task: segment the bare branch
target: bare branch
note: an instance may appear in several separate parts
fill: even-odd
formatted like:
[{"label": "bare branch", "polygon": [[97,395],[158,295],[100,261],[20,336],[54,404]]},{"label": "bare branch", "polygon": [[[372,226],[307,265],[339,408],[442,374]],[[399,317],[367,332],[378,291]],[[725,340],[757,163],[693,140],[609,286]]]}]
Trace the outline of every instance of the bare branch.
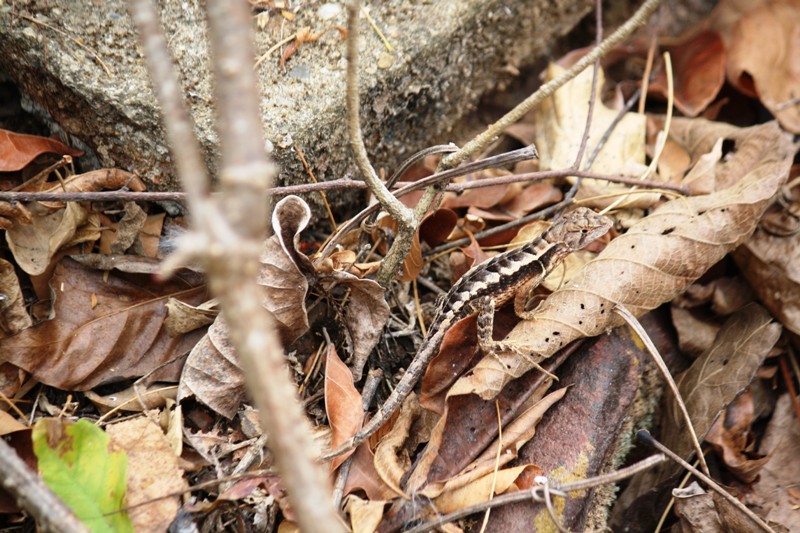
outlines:
[{"label": "bare branch", "polygon": [[300,526],[303,531],[345,531],[331,497],[328,475],[317,462],[308,422],[285,364],[282,347],[276,333],[273,318],[261,304],[260,290],[255,281],[260,267],[258,259],[267,229],[267,190],[273,179],[273,172],[264,150],[257,89],[252,67],[254,55],[248,7],[244,1],[207,0],[211,54],[215,61],[218,120],[222,157],[220,177],[222,191],[218,197],[206,198],[208,184],[207,173],[194,157],[197,145],[186,130],[187,121],[172,122],[174,115],[186,115],[163,37],[152,38],[158,31],[154,7],[146,0],[136,0],[130,5],[148,49],[148,66],[167,119],[166,126],[181,177],[186,186],[194,233],[185,241],[183,249],[193,253],[202,252],[212,293],[218,297],[252,397],[259,410],[260,419]]},{"label": "bare branch", "polygon": [[56,533],[86,533],[90,531],[74,514],[44,483],[19,457],[14,449],[0,438],[0,486],[13,496],[19,505],[32,516],[43,530]]}]

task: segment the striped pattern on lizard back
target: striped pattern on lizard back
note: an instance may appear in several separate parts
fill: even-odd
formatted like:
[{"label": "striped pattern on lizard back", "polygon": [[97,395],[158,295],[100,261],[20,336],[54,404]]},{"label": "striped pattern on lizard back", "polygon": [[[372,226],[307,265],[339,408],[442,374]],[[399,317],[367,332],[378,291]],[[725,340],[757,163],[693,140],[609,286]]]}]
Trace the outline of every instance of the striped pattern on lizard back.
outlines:
[{"label": "striped pattern on lizard back", "polygon": [[522,247],[504,252],[469,270],[439,302],[437,312],[421,345],[405,373],[390,396],[370,421],[347,443],[324,455],[322,459],[329,459],[352,449],[381,427],[400,406],[424,372],[428,363],[438,352],[445,334],[456,322],[478,312],[481,300],[491,299],[497,306],[507,301],[523,286],[533,287],[542,281],[561,261],[568,254],[583,247],[605,234],[612,225],[609,219],[587,208],[579,207],[563,216],[538,238]]}]

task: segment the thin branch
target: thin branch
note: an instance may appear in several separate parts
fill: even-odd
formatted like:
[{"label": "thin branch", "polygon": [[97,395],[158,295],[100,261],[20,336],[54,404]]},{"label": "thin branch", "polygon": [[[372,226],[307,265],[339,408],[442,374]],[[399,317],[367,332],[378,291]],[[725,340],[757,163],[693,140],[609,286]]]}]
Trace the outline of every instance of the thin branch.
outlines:
[{"label": "thin branch", "polygon": [[[447,170],[422,179],[405,186],[394,193],[397,198],[412,191],[425,187],[433,182],[468,174],[486,168],[510,164],[531,158],[535,152],[528,148],[518,150],[466,164],[458,168]],[[317,254],[320,259],[325,258],[332,252],[333,248],[346,233],[354,229],[371,214],[382,208],[378,203],[365,209],[338,228],[337,232],[333,235]]]},{"label": "thin branch", "polygon": [[637,439],[655,448],[698,478],[710,488],[719,494],[748,517],[762,530],[768,533],[775,533],[775,531],[770,527],[759,517],[736,498],[730,494],[722,487],[711,478],[698,470],[651,436],[648,431],[642,430],[637,433]]},{"label": "thin branch", "polygon": [[693,425],[692,421],[680,392],[669,370],[655,345],[650,338],[646,331],[638,320],[625,306],[619,304],[614,307],[613,311],[622,318],[637,335],[644,344],[667,384],[673,395],[677,405],[682,414],[693,446],[703,470],[708,476],[709,472],[701,446]]},{"label": "thin branch", "polygon": [[598,46],[578,61],[562,75],[540,87],[534,94],[530,96],[480,134],[463,146],[461,150],[443,159],[441,168],[452,168],[480,151],[510,125],[516,123],[531,109],[553,94],[560,87],[604,55],[615,46],[627,38],[635,29],[644,24],[657,7],[661,0],[646,0],[633,16],[621,26]]},{"label": "thin branch", "polygon": [[20,506],[32,516],[43,530],[55,533],[87,533],[91,531],[74,514],[61,499],[56,496],[45,484],[37,474],[33,472],[10,445],[0,438],[0,484],[17,502]]},{"label": "thin branch", "polygon": [[384,259],[376,279],[382,286],[387,286],[398,270],[408,252],[418,220],[413,211],[404,206],[383,184],[369,161],[368,155],[363,140],[360,124],[359,111],[360,107],[358,85],[358,37],[359,1],[351,0],[347,3],[348,16],[346,101],[347,105],[349,142],[362,178],[368,183],[372,192],[387,212],[394,218],[398,225],[398,234],[390,250]]},{"label": "thin branch", "polygon": [[164,38],[159,29],[154,7],[148,0],[135,0],[129,4],[145,44],[148,66],[166,119],[165,125],[179,171],[186,188],[193,230],[179,246],[178,253],[200,259],[205,265],[211,291],[218,298],[252,398],[258,409],[262,427],[269,436],[269,446],[302,530],[344,532],[344,528],[332,501],[327,474],[315,460],[316,454],[310,434],[310,426],[285,364],[283,350],[275,329],[274,318],[262,305],[255,279],[260,267],[258,260],[267,228],[268,211],[266,190],[275,176],[263,148],[263,135],[256,82],[252,67],[254,52],[248,5],[241,1],[207,0],[211,55],[214,59],[216,99],[221,150],[220,195],[207,199],[208,178],[204,166],[196,160],[199,151],[196,140],[185,129],[188,119],[177,124],[171,120],[176,111],[180,118],[188,115],[181,99]]},{"label": "thin branch", "polygon": [[[618,183],[639,185],[648,188],[659,188],[673,191],[690,197],[691,192],[683,187],[654,180],[646,180],[625,176],[616,176],[577,170],[565,169],[563,170],[543,171],[488,178],[460,183],[451,183],[442,189],[449,192],[461,193],[468,190],[519,182],[536,181],[572,176],[576,176]],[[0,201],[10,202],[59,201],[64,202],[79,201],[134,201],[151,202],[168,201],[183,202],[187,200],[187,192],[139,192],[127,190],[116,191],[80,192],[20,192],[8,191],[0,192]],[[368,185],[361,181],[345,178],[330,181],[269,188],[265,193],[269,196],[284,196],[334,190],[357,189],[367,189]],[[394,195],[399,197],[438,181],[450,179],[456,175],[469,174],[475,170],[462,170],[462,168],[438,173],[415,182],[398,182]]]}]

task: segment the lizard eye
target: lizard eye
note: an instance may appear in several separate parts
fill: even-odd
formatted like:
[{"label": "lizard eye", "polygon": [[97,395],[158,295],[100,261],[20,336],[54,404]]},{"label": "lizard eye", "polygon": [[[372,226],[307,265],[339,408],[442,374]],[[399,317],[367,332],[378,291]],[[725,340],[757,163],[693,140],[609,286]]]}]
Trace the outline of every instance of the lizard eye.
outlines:
[{"label": "lizard eye", "polygon": [[585,234],[589,231],[585,228],[583,228],[582,230],[581,228],[581,233]]}]

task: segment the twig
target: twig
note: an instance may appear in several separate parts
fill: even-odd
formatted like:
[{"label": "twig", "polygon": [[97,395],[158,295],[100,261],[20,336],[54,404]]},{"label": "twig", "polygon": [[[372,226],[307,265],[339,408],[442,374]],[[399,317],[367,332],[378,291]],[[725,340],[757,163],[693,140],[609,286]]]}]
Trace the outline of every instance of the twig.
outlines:
[{"label": "twig", "polygon": [[743,513],[749,518],[762,530],[769,533],[776,533],[765,522],[736,498],[730,494],[722,487],[707,475],[701,472],[651,436],[647,430],[642,430],[637,433],[637,439],[655,448],[661,452],[705,483],[710,488],[719,494]]},{"label": "twig", "polygon": [[[495,498],[446,515],[441,516],[432,521],[421,525],[407,531],[407,533],[425,533],[443,525],[490,508],[521,502],[529,502],[533,499],[532,505],[540,505],[544,503],[539,495],[541,487],[536,487],[532,490],[520,491],[502,495]],[[659,454],[647,458],[639,462],[611,473],[588,479],[552,487],[551,493],[556,491],[566,493],[585,490],[611,483],[615,483],[658,465],[666,460],[665,455]]]},{"label": "twig", "polygon": [[25,462],[20,459],[16,452],[4,439],[0,439],[0,484],[17,502],[20,506],[32,516],[43,530],[55,533],[89,533],[89,529],[80,521],[61,499],[56,496],[35,473],[31,471]]},{"label": "twig", "polygon": [[373,30],[378,36],[386,48],[389,53],[393,52],[393,48],[384,35],[378,27],[366,8],[363,6],[361,6],[361,11],[371,26]]},{"label": "twig", "polygon": [[135,0],[129,4],[147,52],[145,56],[165,117],[165,124],[175,160],[185,187],[192,216],[193,231],[180,245],[176,254],[201,259],[206,267],[211,292],[217,295],[251,395],[258,409],[262,427],[269,436],[269,445],[293,506],[301,529],[305,531],[345,531],[330,495],[327,476],[316,462],[310,428],[285,365],[282,347],[275,330],[274,319],[262,305],[255,277],[260,268],[258,261],[267,227],[267,204],[265,191],[272,181],[274,172],[265,155],[255,76],[252,68],[253,42],[247,5],[243,2],[207,0],[211,54],[215,59],[216,99],[219,115],[218,128],[221,144],[220,197],[207,198],[208,179],[171,64],[164,36],[159,27],[154,6],[146,0]]},{"label": "twig", "polygon": [[[65,202],[78,201],[137,201],[148,202],[170,201],[185,202],[188,194],[181,192],[138,192],[127,190],[115,191],[81,192],[40,192],[8,191],[0,192],[0,201],[12,202],[57,201]],[[450,192],[462,193],[467,190],[519,182],[559,178],[573,175],[616,183],[637,184],[645,187],[667,189],[689,196],[691,192],[680,186],[652,180],[646,180],[625,176],[615,176],[585,171],[565,170],[543,171],[495,177],[461,183],[451,183],[443,189]],[[265,193],[269,196],[281,196],[310,193],[333,190],[358,189],[367,189],[368,185],[361,181],[344,178],[330,181],[269,188]],[[399,197],[424,187],[436,180],[445,180],[455,176],[474,172],[474,168],[461,168],[436,174],[415,182],[398,182],[399,189],[395,190],[395,196]]]},{"label": "twig", "polygon": [[101,66],[106,72],[109,78],[113,78],[113,75],[109,68],[95,51],[84,45],[77,39],[69,35],[69,34],[62,30],[32,17],[19,13],[14,13],[14,15],[47,28],[65,37],[94,57]]},{"label": "twig", "polygon": [[359,1],[351,0],[347,2],[348,18],[347,57],[347,82],[346,101],[347,105],[349,142],[362,178],[367,182],[372,192],[384,208],[398,224],[398,235],[386,256],[377,275],[377,280],[382,286],[387,286],[398,270],[408,252],[418,220],[413,211],[405,207],[383,184],[369,161],[360,126],[359,110],[360,106],[358,86],[358,37]]},{"label": "twig", "polygon": [[665,380],[672,393],[684,419],[694,449],[703,470],[708,476],[709,472],[702,449],[689,414],[678,388],[663,359],[649,336],[635,316],[625,307],[618,303],[614,308],[614,312],[622,318],[637,335],[644,344]]},{"label": "twig", "polygon": [[[467,174],[481,169],[510,164],[534,157],[535,151],[529,147],[466,164],[458,168],[440,172],[407,185],[395,192],[395,196],[399,198],[403,195],[426,186],[434,182]],[[346,233],[356,228],[366,217],[380,209],[381,205],[377,204],[365,209],[338,228],[337,234],[334,234],[317,254],[321,260],[331,253],[333,248]]]},{"label": "twig", "polygon": [[[592,78],[587,113],[586,123],[577,154],[574,162],[571,168],[578,169],[581,167],[581,163],[590,134],[594,110],[597,98],[597,84],[600,65],[599,57],[593,64]],[[596,0],[595,5],[595,17],[596,27],[595,46],[599,47],[602,42],[603,31],[602,18],[602,1]]]},{"label": "twig", "polygon": [[463,146],[461,150],[443,159],[441,168],[452,168],[481,150],[511,124],[515,123],[519,120],[531,109],[553,94],[561,86],[603,56],[611,49],[629,36],[635,29],[644,24],[659,4],[661,0],[646,0],[633,16],[621,26],[598,46],[578,61],[562,75],[540,87],[535,93],[527,98],[480,134]]}]

